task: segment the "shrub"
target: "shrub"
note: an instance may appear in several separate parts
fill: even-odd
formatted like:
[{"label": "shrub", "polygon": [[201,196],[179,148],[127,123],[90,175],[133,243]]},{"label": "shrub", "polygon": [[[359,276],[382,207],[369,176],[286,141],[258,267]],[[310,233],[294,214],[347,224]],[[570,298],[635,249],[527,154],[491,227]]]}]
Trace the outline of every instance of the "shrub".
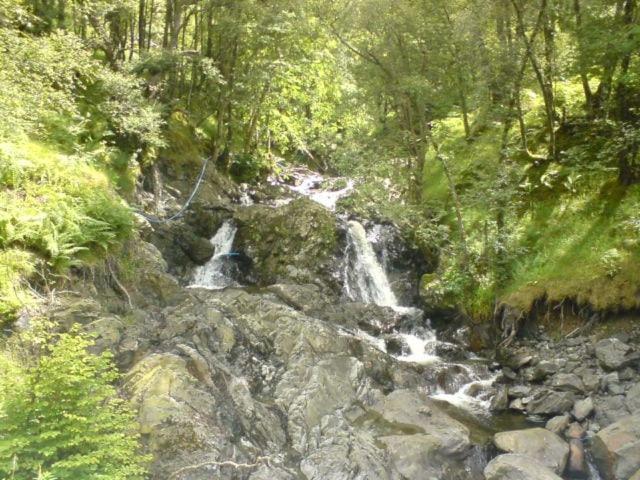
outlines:
[{"label": "shrub", "polygon": [[0,477],[18,480],[31,480],[44,477],[59,480],[132,480],[144,478],[146,457],[138,455],[138,438],[133,413],[118,396],[113,384],[118,376],[109,354],[93,355],[86,350],[93,344],[91,340],[81,333],[59,334],[49,339],[43,353],[32,365],[26,365],[6,354],[0,357]]}]

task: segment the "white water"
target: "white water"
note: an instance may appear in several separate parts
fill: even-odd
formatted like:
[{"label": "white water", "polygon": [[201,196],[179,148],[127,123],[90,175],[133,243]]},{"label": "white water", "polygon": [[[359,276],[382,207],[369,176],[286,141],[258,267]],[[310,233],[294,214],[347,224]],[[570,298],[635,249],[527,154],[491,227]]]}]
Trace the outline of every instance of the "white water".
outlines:
[{"label": "white water", "polygon": [[[355,184],[353,180],[347,178],[345,187],[338,190],[333,190],[323,185],[326,179],[320,174],[304,169],[299,169],[291,171],[290,173],[298,184],[292,186],[284,184],[280,181],[273,181],[272,183],[285,186],[290,190],[306,197],[322,205],[329,210],[334,211],[339,200],[352,192]],[[293,199],[287,198],[277,200],[274,205],[281,206],[290,203]],[[340,178],[330,178],[328,183],[332,183],[338,180],[344,180]]]},{"label": "white water", "polygon": [[206,264],[195,268],[193,283],[188,287],[195,288],[202,288],[214,290],[218,290],[234,284],[234,281],[226,275],[225,267],[228,263],[228,259],[231,252],[237,229],[231,220],[226,220],[209,242],[214,246],[214,254]]},{"label": "white water", "polygon": [[[456,363],[448,363],[438,355],[436,349],[438,345],[443,345],[438,340],[434,331],[427,327],[419,331],[398,334],[409,351],[396,357],[399,361],[431,366],[438,371],[446,372],[448,368],[461,370],[460,380],[443,387],[438,387],[432,396],[479,415],[486,415],[489,409],[492,391],[491,387],[496,378],[476,366]],[[379,261],[371,244],[383,241],[380,227],[374,228],[368,235],[361,223],[351,220],[348,224],[348,245],[345,262],[345,293],[353,300],[392,308],[402,315],[416,313],[417,309],[400,306],[390,284],[384,268]],[[376,342],[376,348],[380,349],[380,343]]]},{"label": "white water", "polygon": [[345,290],[348,297],[355,301],[366,303],[373,303],[381,306],[398,307],[397,299],[390,286],[386,273],[378,261],[375,253],[368,239],[364,227],[358,221],[349,221],[348,226],[348,248],[353,252],[354,256],[346,261]]}]

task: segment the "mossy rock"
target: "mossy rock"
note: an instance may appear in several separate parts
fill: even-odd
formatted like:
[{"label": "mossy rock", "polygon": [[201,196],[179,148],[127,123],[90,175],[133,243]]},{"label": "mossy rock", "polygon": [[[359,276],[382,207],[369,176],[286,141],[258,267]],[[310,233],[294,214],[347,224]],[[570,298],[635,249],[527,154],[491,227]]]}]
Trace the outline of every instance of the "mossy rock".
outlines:
[{"label": "mossy rock", "polygon": [[297,283],[316,283],[326,284],[330,283],[333,256],[338,242],[337,223],[332,213],[316,203],[307,199],[298,199],[285,206],[276,209],[262,205],[257,205],[237,210],[235,217],[239,227],[235,245],[247,254],[253,263],[253,270],[258,284],[265,285],[290,281]]}]

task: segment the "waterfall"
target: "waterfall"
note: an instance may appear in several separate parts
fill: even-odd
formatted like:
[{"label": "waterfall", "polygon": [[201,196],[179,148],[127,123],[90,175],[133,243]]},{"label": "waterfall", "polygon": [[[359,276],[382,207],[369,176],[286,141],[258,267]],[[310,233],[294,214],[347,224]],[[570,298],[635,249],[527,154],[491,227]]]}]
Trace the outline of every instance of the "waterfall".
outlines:
[{"label": "waterfall", "polygon": [[206,264],[198,267],[195,271],[193,281],[190,287],[195,288],[203,288],[215,290],[222,289],[235,283],[228,275],[229,265],[229,257],[232,250],[233,243],[237,230],[237,228],[231,220],[226,220],[209,242],[214,246],[214,254]]},{"label": "waterfall", "polygon": [[346,259],[345,284],[345,291],[348,297],[355,301],[366,303],[374,303],[381,306],[398,307],[398,303],[395,295],[390,286],[386,273],[380,264],[368,239],[364,227],[358,221],[348,221],[348,243]]}]

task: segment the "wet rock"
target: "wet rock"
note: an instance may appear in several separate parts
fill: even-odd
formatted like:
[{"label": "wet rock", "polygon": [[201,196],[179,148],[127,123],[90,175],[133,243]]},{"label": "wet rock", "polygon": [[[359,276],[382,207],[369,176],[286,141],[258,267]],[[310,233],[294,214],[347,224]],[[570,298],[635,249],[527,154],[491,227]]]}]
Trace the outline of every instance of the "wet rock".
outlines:
[{"label": "wet rock", "polygon": [[589,472],[586,460],[586,456],[584,446],[581,440],[573,438],[569,440],[569,458],[565,472],[570,478],[579,479],[585,479],[589,478]]},{"label": "wet rock", "polygon": [[187,256],[196,264],[201,265],[205,263],[213,256],[215,248],[207,238],[200,237],[194,234],[186,232],[184,234],[177,238],[177,243]]},{"label": "wet rock", "polygon": [[515,454],[508,454],[498,456],[489,463],[485,469],[484,473],[486,480],[561,480],[561,478],[544,465],[525,455]]},{"label": "wet rock", "polygon": [[514,400],[509,404],[509,409],[522,412],[526,410],[526,407],[521,398],[518,398]]},{"label": "wet rock", "polygon": [[506,366],[515,371],[516,371],[527,365],[532,362],[535,357],[526,351],[501,351],[499,353],[499,357],[502,364]]},{"label": "wet rock", "polygon": [[566,438],[573,439],[581,439],[585,437],[586,433],[584,429],[581,424],[577,422],[573,422],[568,428],[565,433]]},{"label": "wet rock", "polygon": [[592,449],[594,458],[599,469],[605,480],[627,480],[640,469],[640,415],[626,417],[602,430],[593,438]]},{"label": "wet rock", "polygon": [[616,338],[610,338],[598,341],[595,346],[595,353],[598,360],[602,367],[608,370],[617,370],[627,365],[629,361],[628,355],[631,351],[631,347]]},{"label": "wet rock", "polygon": [[569,392],[558,392],[547,389],[543,389],[534,394],[533,398],[527,405],[527,411],[529,414],[542,415],[552,415],[561,414],[568,411],[573,407],[574,399],[573,393]]},{"label": "wet rock", "polygon": [[505,386],[500,386],[497,390],[491,401],[491,405],[490,407],[492,411],[503,411],[508,409],[509,405],[508,388]]},{"label": "wet rock", "polygon": [[568,414],[557,416],[552,418],[546,423],[545,428],[550,431],[560,436],[566,430],[570,423],[571,418]]},{"label": "wet rock", "polygon": [[502,373],[504,377],[512,381],[514,381],[517,379],[517,375],[512,369],[508,367],[505,367],[502,369]]},{"label": "wet rock", "polygon": [[581,379],[577,375],[573,374],[558,373],[553,377],[551,382],[551,386],[555,389],[563,391],[568,391],[578,393],[584,392],[585,388],[583,383]]},{"label": "wet rock", "polygon": [[562,473],[566,464],[569,452],[569,446],[559,436],[548,430],[541,428],[531,428],[533,429],[519,430],[497,433],[494,437],[494,443],[499,450],[508,453],[519,453],[530,457],[557,473]]},{"label": "wet rock", "polygon": [[469,436],[470,432],[464,425],[450,417],[430,399],[425,395],[411,390],[396,390],[385,397],[371,407],[373,411],[379,414],[385,421],[396,425],[413,426],[415,432],[430,437],[434,446],[429,450],[436,451],[445,456],[463,456],[469,453],[471,444]]},{"label": "wet rock", "polygon": [[590,397],[582,400],[575,401],[572,413],[576,420],[581,421],[585,419],[591,415],[594,410],[594,406],[593,399]]}]

